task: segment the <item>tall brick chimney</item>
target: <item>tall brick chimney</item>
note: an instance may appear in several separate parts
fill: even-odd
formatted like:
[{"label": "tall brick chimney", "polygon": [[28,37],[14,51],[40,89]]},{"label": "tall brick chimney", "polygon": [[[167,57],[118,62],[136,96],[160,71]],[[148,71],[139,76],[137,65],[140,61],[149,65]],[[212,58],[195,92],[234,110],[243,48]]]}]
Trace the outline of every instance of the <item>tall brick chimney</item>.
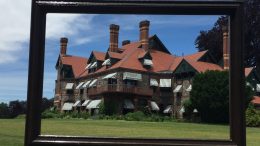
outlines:
[{"label": "tall brick chimney", "polygon": [[229,70],[229,36],[228,27],[224,26],[223,28],[222,26],[223,38],[223,64],[224,70]]},{"label": "tall brick chimney", "polygon": [[67,48],[68,38],[63,37],[63,38],[60,39],[60,54],[62,55],[66,55]]},{"label": "tall brick chimney", "polygon": [[117,52],[118,50],[118,44],[119,30],[119,25],[111,24],[110,27],[110,38],[109,51],[113,52]]},{"label": "tall brick chimney", "polygon": [[148,41],[149,37],[149,28],[150,22],[147,20],[143,20],[145,21],[141,21],[139,24],[140,32],[140,41],[142,45],[142,48],[146,51],[148,51],[149,47],[148,49],[149,45],[149,39]]}]

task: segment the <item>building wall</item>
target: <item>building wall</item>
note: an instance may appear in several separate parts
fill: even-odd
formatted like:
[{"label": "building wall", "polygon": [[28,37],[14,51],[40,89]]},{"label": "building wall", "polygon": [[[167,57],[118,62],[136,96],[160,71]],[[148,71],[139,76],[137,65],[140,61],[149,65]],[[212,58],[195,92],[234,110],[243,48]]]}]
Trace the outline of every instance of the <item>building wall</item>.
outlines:
[{"label": "building wall", "polygon": [[178,85],[182,85],[181,91],[178,93],[174,93],[174,115],[177,117],[182,117],[180,110],[182,109],[184,101],[189,99],[190,97],[190,92],[186,90],[189,86],[190,85],[192,85],[192,78],[190,77],[182,79],[175,79],[173,91]]}]

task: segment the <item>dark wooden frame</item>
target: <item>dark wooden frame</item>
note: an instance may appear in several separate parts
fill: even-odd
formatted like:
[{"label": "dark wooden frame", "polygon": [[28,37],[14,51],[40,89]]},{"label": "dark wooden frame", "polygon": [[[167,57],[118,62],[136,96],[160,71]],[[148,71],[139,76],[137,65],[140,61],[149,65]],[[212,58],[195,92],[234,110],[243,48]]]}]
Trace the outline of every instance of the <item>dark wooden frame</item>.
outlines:
[{"label": "dark wooden frame", "polygon": [[[246,145],[245,129],[244,100],[244,79],[243,56],[243,26],[242,22],[243,16],[243,0],[219,0],[215,1],[209,0],[199,1],[164,0],[160,1],[152,0],[98,0],[94,1],[90,0],[32,0],[31,24],[30,43],[29,69],[28,82],[28,92],[27,98],[28,106],[26,122],[25,139],[25,146],[52,145],[140,145],[149,146],[154,145],[158,146],[165,145],[183,145],[187,146],[204,145],[235,145],[242,146]],[[230,15],[230,32],[231,36],[230,67],[230,140],[205,140],[183,139],[153,139],[131,138],[108,138],[69,136],[46,136],[40,135],[41,121],[40,110],[42,95],[43,83],[44,61],[46,13],[84,13],[107,14],[172,14],[203,15],[207,14],[212,15]]]}]

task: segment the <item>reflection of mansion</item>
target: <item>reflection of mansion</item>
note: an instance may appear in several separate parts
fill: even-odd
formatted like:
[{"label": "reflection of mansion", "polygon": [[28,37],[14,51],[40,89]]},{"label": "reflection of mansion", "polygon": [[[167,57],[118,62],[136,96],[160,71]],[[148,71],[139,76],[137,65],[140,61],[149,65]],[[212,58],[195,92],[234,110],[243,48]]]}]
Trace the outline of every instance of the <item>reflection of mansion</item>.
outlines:
[{"label": "reflection of mansion", "polygon": [[[61,38],[60,43],[61,43],[60,54],[56,65],[57,73],[57,77],[55,91],[55,98],[54,103],[57,109],[64,111],[79,110],[86,110],[94,112],[99,108],[100,103],[104,103],[105,107],[113,105],[117,113],[122,114],[132,111],[141,110],[146,107],[152,111],[163,113],[178,113],[182,110],[182,103],[185,99],[189,98],[189,94],[192,89],[192,80],[195,74],[209,70],[220,70],[228,69],[228,53],[227,49],[228,39],[228,33],[224,32],[223,36],[223,51],[224,61],[217,61],[206,51],[204,51],[181,57],[173,56],[156,35],[149,36],[149,21],[143,21],[139,23],[140,31],[140,39],[136,42],[131,42],[128,40],[123,41],[121,47],[118,43],[119,31],[119,26],[114,24],[110,25],[110,42],[107,52],[99,52],[93,51],[88,59],[82,57],[74,56],[66,54],[68,38]],[[260,91],[260,87],[258,83],[259,78],[256,74],[256,68],[246,68],[245,72],[248,82],[255,90]],[[218,64],[224,64],[223,66]]]}]

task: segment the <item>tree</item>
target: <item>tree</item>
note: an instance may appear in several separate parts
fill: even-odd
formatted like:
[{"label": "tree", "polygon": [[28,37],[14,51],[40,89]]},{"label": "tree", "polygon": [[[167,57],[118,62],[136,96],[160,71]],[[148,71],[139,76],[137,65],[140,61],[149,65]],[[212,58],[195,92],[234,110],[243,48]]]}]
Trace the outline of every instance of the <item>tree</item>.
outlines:
[{"label": "tree", "polygon": [[49,107],[53,107],[54,98],[48,99],[45,97],[42,98],[42,103],[41,112],[44,112],[45,110],[51,108]]},{"label": "tree", "polygon": [[10,115],[9,109],[7,104],[2,102],[1,104],[0,102],[0,119],[3,118],[9,118],[9,113]]},{"label": "tree", "polygon": [[21,114],[25,114],[26,112],[26,101],[22,101],[17,100],[13,101],[10,101],[9,103],[10,117],[13,118]]},{"label": "tree", "polygon": [[[260,1],[258,0],[246,0],[244,9],[245,15],[244,23],[245,29],[245,58],[244,63],[245,61],[245,66],[251,66],[260,65]],[[215,58],[215,59],[220,61],[222,58],[222,50],[223,46],[222,27],[223,25],[227,25],[228,17],[226,16],[221,16],[214,25],[215,26],[211,29],[207,31],[201,31],[199,36],[195,39],[195,44],[199,51],[209,50],[209,51]]]},{"label": "tree", "polygon": [[199,51],[209,50],[210,55],[211,53],[215,60],[219,61],[222,59],[223,55],[223,37],[222,26],[226,26],[227,24],[228,18],[223,16],[221,16],[214,25],[214,26],[211,30],[205,31],[200,31],[200,35],[196,38],[195,44]]},{"label": "tree", "polygon": [[[200,73],[196,75],[195,76],[193,82],[193,88],[191,92],[191,98],[190,96],[191,104],[192,106],[197,109],[200,114],[202,122],[207,122],[228,123],[229,119],[229,76],[227,71],[224,72],[220,71],[207,71],[204,73]],[[249,86],[247,86],[246,93],[246,106],[251,101],[252,95],[252,88],[251,90]]]}]

